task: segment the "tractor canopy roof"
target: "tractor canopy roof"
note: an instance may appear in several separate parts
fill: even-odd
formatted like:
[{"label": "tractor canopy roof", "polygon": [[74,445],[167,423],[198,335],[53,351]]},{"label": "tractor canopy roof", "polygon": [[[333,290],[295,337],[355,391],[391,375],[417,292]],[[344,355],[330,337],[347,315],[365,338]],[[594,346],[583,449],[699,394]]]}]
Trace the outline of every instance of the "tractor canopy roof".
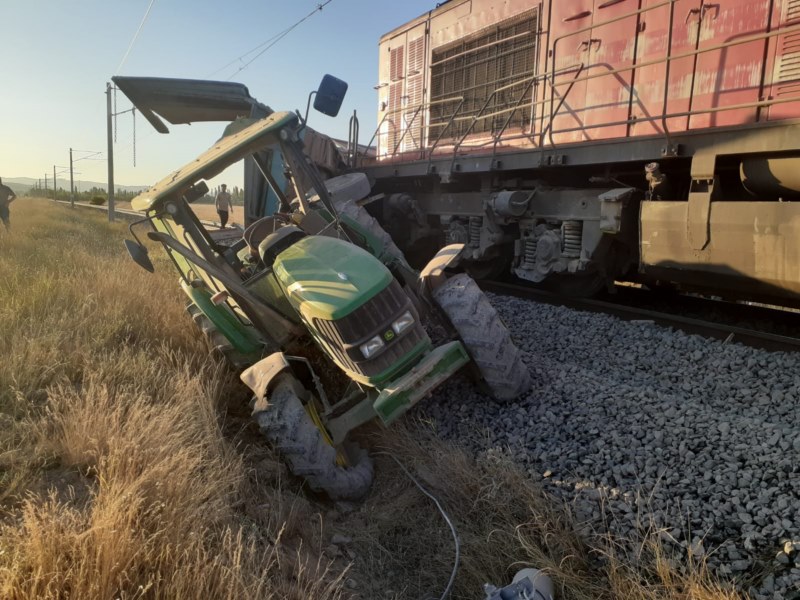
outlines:
[{"label": "tractor canopy roof", "polygon": [[235,133],[225,136],[214,144],[210,149],[188,164],[172,173],[150,188],[133,199],[131,203],[134,210],[143,211],[158,209],[164,200],[181,195],[190,187],[201,180],[211,178],[219,174],[231,165],[265,147],[279,142],[279,133],[284,127],[296,124],[299,118],[293,113],[287,112],[276,112],[258,121]]},{"label": "tractor canopy roof", "polygon": [[272,110],[251,96],[246,86],[241,83],[170,78],[114,76],[112,80],[156,130],[162,133],[168,133],[168,129],[163,120],[175,124],[209,121],[232,121],[238,117],[271,114]]}]

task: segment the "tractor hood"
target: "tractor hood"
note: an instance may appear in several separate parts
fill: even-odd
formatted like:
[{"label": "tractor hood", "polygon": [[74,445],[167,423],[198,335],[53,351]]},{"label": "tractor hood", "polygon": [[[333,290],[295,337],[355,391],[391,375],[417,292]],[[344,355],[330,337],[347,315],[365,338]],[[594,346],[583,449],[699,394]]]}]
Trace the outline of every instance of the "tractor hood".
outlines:
[{"label": "tractor hood", "polygon": [[392,281],[392,275],[384,265],[368,252],[346,241],[324,236],[310,236],[300,240],[279,255],[274,264],[274,272],[289,299],[307,320],[315,318],[330,320],[340,319],[368,301],[387,286]]}]

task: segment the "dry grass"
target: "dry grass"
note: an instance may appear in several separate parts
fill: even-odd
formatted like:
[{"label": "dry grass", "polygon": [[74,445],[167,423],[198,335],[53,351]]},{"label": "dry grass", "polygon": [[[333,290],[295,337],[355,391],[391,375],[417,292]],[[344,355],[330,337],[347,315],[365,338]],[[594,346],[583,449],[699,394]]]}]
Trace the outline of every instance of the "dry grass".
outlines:
[{"label": "dry grass", "polygon": [[[527,567],[542,569],[553,578],[558,600],[736,600],[743,597],[729,585],[714,581],[701,561],[679,561],[667,555],[656,531],[642,530],[637,552],[624,554],[618,541],[596,538],[587,540],[577,532],[577,524],[569,508],[544,495],[539,487],[502,457],[490,457],[477,462],[453,446],[439,441],[424,424],[417,423],[410,432],[401,426],[373,436],[374,450],[379,448],[400,459],[441,502],[458,530],[461,548],[461,560],[452,598],[479,598],[483,583],[508,584],[517,570]],[[454,549],[450,531],[432,502],[413,485],[388,456],[378,454],[378,486],[360,511],[360,526],[354,535],[358,558],[354,572],[363,574],[365,580],[379,582],[366,597],[383,598],[439,598],[453,567]]]},{"label": "dry grass", "polygon": [[154,254],[160,274],[151,277],[128,260],[121,245],[123,225],[108,226],[100,217],[37,201],[22,200],[13,205],[14,234],[0,236],[0,404],[3,422],[0,443],[2,518],[0,522],[0,598],[280,598],[340,597],[341,581],[306,545],[315,545],[307,502],[271,483],[266,489],[256,488],[260,470],[248,467],[220,427],[218,405],[236,384],[228,373],[212,362],[182,312],[183,302],[172,271],[158,252]]},{"label": "dry grass", "polygon": [[[136,268],[122,250],[123,225],[109,226],[100,215],[25,199],[12,205],[13,236],[0,235],[0,471],[0,598],[119,598],[438,598],[449,576],[453,558],[452,539],[439,513],[384,452],[400,458],[443,503],[460,535],[462,558],[453,598],[478,598],[484,582],[505,583],[522,566],[542,567],[553,577],[560,600],[736,600],[736,593],[714,582],[699,561],[682,568],[662,549],[656,532],[644,532],[637,553],[624,555],[614,541],[581,539],[569,509],[555,503],[516,469],[498,457],[476,462],[426,431],[425,424],[388,431],[368,430],[364,438],[376,454],[376,484],[364,503],[348,507],[306,497],[242,417],[243,391],[233,376],[207,357],[207,349],[183,313],[184,301],[173,270],[161,252],[152,252],[156,276]],[[346,554],[330,563],[324,551],[335,531],[353,538]],[[356,591],[345,590],[344,577],[354,580]]]}]

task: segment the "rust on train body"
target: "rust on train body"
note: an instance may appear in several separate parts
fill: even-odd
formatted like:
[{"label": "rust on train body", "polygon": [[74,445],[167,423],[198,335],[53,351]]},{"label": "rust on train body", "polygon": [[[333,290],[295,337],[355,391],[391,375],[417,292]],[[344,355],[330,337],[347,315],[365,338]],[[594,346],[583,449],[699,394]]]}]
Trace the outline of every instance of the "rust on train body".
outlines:
[{"label": "rust on train body", "polygon": [[367,171],[387,198],[373,209],[410,256],[426,256],[450,242],[466,243],[473,273],[489,277],[506,271],[538,284],[588,294],[616,279],[668,283],[730,297],[800,303],[800,259],[797,242],[800,209],[800,0],[511,0],[451,0],[382,36],[379,46],[378,123],[373,139],[375,157],[353,157],[350,166]]}]

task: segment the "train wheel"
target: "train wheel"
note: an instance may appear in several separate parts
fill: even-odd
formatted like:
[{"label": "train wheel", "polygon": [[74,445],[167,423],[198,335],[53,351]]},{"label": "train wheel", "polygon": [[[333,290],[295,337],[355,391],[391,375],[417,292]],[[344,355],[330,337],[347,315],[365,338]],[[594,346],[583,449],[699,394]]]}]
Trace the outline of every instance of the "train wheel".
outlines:
[{"label": "train wheel", "polygon": [[510,273],[510,260],[508,256],[502,255],[497,257],[485,260],[473,261],[466,261],[462,263],[464,270],[474,279],[479,281],[495,279],[505,274]]},{"label": "train wheel", "polygon": [[540,287],[557,294],[570,297],[586,298],[595,296],[605,288],[607,282],[605,276],[597,272],[589,272],[591,273],[572,274],[564,275],[560,274],[548,276]]}]

